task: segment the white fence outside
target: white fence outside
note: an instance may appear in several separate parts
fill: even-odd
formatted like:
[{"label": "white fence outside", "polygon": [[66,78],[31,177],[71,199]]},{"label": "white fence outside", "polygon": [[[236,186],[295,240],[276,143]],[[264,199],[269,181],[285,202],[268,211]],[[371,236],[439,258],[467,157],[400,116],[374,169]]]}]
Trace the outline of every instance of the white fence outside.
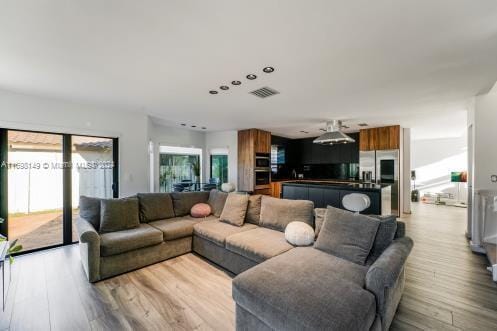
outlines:
[{"label": "white fence outside", "polygon": [[[61,166],[63,161],[61,152],[33,151],[21,151],[9,151],[9,164],[23,164],[32,166],[20,167],[11,167],[8,171],[9,190],[8,195],[9,213],[26,213],[57,209],[61,209],[63,204],[63,172]],[[83,151],[72,154],[72,203],[74,208],[79,207],[79,196],[83,195],[95,197],[112,198],[112,179],[113,171],[111,167],[84,167],[90,162],[97,161],[112,162],[112,152],[101,152]],[[39,168],[31,165],[42,165]]]}]

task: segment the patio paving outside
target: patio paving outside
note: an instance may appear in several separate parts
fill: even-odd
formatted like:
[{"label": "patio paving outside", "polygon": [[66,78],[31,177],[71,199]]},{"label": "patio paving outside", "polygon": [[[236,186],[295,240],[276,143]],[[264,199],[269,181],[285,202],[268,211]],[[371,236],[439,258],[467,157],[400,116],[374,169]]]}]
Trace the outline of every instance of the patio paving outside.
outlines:
[{"label": "patio paving outside", "polygon": [[[28,214],[15,214],[9,215],[9,240],[13,240],[18,239],[18,243],[23,246],[23,251],[26,251],[62,243],[62,235],[63,231],[62,224],[62,210],[52,210],[45,212],[39,212]],[[77,232],[75,222],[76,218],[79,214],[79,210],[73,210],[73,218],[72,235],[73,241],[77,241]]]}]

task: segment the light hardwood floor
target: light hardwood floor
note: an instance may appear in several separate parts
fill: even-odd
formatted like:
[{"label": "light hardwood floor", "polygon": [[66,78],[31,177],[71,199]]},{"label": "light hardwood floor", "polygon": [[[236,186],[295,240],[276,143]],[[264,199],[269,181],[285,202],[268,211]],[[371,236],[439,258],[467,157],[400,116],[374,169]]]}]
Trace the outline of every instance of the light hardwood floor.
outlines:
[{"label": "light hardwood floor", "polygon": [[[19,257],[13,267],[14,278],[12,282],[6,311],[0,314],[0,330],[84,330],[88,329],[103,330],[193,330],[234,330],[234,304],[231,298],[231,276],[192,253],[91,285],[87,282],[80,264],[77,246],[72,246]],[[413,215],[403,219],[407,224],[407,233],[415,240],[415,247],[408,261],[406,288],[395,320],[392,326],[392,330],[497,330],[497,287],[485,269],[486,259],[469,251],[464,235],[466,210],[450,207],[441,207],[429,205],[415,205]]]}]

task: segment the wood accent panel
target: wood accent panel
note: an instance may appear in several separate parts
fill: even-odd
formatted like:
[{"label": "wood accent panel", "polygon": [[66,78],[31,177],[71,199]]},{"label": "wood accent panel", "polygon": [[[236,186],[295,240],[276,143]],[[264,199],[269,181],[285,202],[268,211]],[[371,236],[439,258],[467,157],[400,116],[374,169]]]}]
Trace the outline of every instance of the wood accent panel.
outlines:
[{"label": "wood accent panel", "polygon": [[400,147],[400,126],[396,125],[397,126],[389,126],[377,128],[365,129],[360,130],[360,151],[382,150],[399,149]]},{"label": "wood accent panel", "polygon": [[266,131],[260,130],[254,130],[257,132],[253,135],[256,136],[255,145],[255,153],[267,153],[267,154],[271,153],[271,133]]},{"label": "wood accent panel", "polygon": [[255,141],[254,136],[255,132],[252,130],[244,130],[238,132],[238,190],[252,191],[254,188],[255,178],[255,174],[254,170],[255,166]]},{"label": "wood accent panel", "polygon": [[245,191],[255,191],[255,157],[256,153],[265,153],[269,154],[271,151],[271,133],[269,132],[256,129],[249,129],[238,131],[238,190]]},{"label": "wood accent panel", "polygon": [[253,193],[255,194],[259,194],[264,195],[272,196],[272,192],[271,188],[265,188],[263,189],[255,189]]},{"label": "wood accent panel", "polygon": [[[66,311],[68,322],[88,319],[92,329],[121,330],[151,328],[182,330],[235,330],[235,305],[231,296],[232,276],[194,254],[187,254],[93,284],[88,283],[81,264],[78,246],[72,245],[17,257],[12,270],[13,274],[5,311],[0,311],[0,330],[50,330],[50,322],[59,326],[58,311]],[[486,270],[487,261],[485,257],[471,252],[464,234],[466,227],[466,210],[461,208],[413,203],[413,214],[403,217],[408,235],[413,238],[415,245],[406,265],[406,280],[404,293],[390,330],[497,330],[497,285]],[[64,300],[49,300],[52,291],[60,285],[60,291],[65,291],[70,284],[80,295],[69,292]],[[67,307],[74,308],[77,302],[86,313],[67,311]]]}]

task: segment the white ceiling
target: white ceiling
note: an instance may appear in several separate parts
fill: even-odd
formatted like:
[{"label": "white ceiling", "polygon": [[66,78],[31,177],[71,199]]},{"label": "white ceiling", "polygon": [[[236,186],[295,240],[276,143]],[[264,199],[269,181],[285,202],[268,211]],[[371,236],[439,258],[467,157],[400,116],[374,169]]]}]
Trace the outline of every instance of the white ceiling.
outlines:
[{"label": "white ceiling", "polygon": [[[125,110],[140,111],[174,125],[186,123],[217,130],[259,127],[290,137],[305,136],[300,129],[317,134],[327,119],[343,119],[352,126],[362,121],[377,125],[398,123],[412,128],[417,139],[433,136],[451,136],[464,129],[464,112],[467,99],[490,88],[497,79],[497,0],[438,0],[274,1],[108,0],[69,1],[65,0],[0,1],[0,88],[27,93],[95,104],[117,106]],[[247,93],[264,85],[281,92],[265,100]],[[207,92],[234,80],[242,80],[242,85],[212,96]],[[269,65],[277,69],[272,75],[263,73],[262,68]],[[243,77],[253,72],[260,77],[252,82]],[[453,118],[458,118],[457,123],[445,123]]]}]

